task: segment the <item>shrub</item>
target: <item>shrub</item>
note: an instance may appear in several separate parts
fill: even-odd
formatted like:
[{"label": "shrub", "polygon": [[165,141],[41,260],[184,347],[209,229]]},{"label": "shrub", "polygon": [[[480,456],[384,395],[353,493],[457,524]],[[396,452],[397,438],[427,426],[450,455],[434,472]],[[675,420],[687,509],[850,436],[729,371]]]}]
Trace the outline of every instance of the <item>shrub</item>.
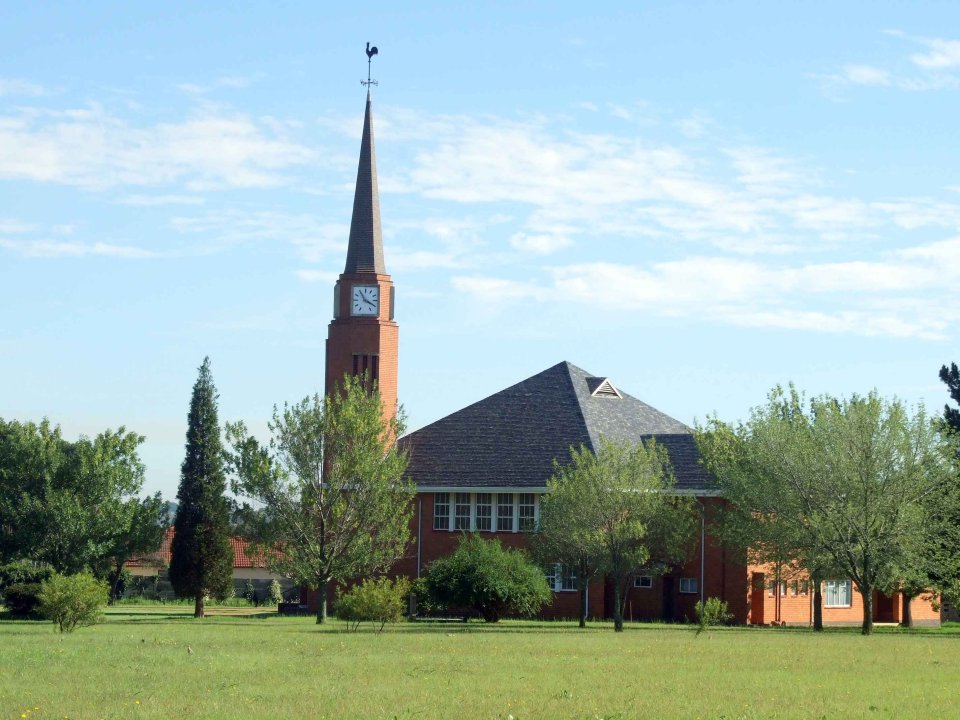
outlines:
[{"label": "shrub", "polygon": [[476,535],[464,535],[457,549],[452,555],[435,560],[429,567],[422,586],[426,595],[417,597],[429,607],[458,611],[466,622],[474,614],[489,622],[496,622],[504,615],[532,616],[553,598],[541,568],[531,562],[522,550],[504,550],[498,540],[487,541]]},{"label": "shrub", "polygon": [[106,584],[86,572],[68,576],[56,574],[42,584],[40,592],[40,611],[43,616],[53,621],[58,627],[60,632],[71,632],[78,626],[95,624],[101,619],[103,606],[107,603],[109,590]]},{"label": "shrub", "polygon": [[34,617],[39,603],[39,596],[41,589],[41,583],[26,582],[13,584],[7,587],[4,593],[4,603],[12,616],[19,617]]},{"label": "shrub", "polygon": [[46,566],[38,566],[29,561],[17,561],[0,566],[0,604],[5,604],[15,614],[29,615],[37,603],[35,601],[26,612],[15,612],[11,605],[21,603],[20,595],[23,591],[18,591],[13,601],[5,601],[5,595],[9,587],[16,585],[38,585],[53,575],[53,570]]},{"label": "shrub", "polygon": [[387,622],[397,622],[402,619],[406,611],[411,585],[409,579],[401,577],[393,581],[387,578],[376,580],[368,580],[339,595],[335,608],[337,618],[352,624],[355,631],[361,622],[370,621],[375,625],[379,622],[378,633]]},{"label": "shrub", "polygon": [[704,604],[704,601],[698,601],[695,606],[698,627],[697,632],[698,635],[709,627],[728,624],[734,615],[728,611],[728,603],[715,597],[709,597]]},{"label": "shrub", "polygon": [[277,579],[273,579],[269,588],[269,602],[274,605],[278,605],[284,601],[282,587],[280,583]]},{"label": "shrub", "polygon": [[245,585],[242,597],[248,602],[253,605],[257,605],[257,593],[256,588],[252,580],[248,579],[245,584]]}]

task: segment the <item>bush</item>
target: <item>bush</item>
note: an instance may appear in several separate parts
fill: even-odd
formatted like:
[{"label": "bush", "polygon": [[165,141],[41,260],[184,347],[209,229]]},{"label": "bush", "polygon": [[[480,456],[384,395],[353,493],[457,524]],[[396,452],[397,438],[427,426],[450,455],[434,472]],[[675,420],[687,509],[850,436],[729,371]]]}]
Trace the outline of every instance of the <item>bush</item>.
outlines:
[{"label": "bush", "polygon": [[35,617],[39,601],[39,596],[41,589],[41,583],[16,583],[7,587],[4,593],[4,603],[12,616],[17,617]]},{"label": "bush", "polygon": [[387,622],[398,622],[404,617],[406,610],[411,587],[410,580],[402,577],[392,581],[386,577],[376,580],[368,580],[339,595],[334,611],[337,618],[352,623],[355,631],[361,622],[370,621],[375,625],[379,622],[378,633]]},{"label": "bush", "polygon": [[278,605],[284,601],[282,587],[280,583],[277,579],[273,579],[269,588],[269,603],[273,605]]},{"label": "bush", "polygon": [[489,622],[496,622],[505,615],[533,616],[552,599],[552,593],[541,568],[531,562],[522,550],[504,550],[498,540],[487,541],[476,535],[465,535],[453,555],[435,560],[429,567],[418,598],[427,607],[458,611],[466,622],[474,614]]},{"label": "bush", "polygon": [[[45,566],[40,567],[29,561],[18,561],[0,566],[0,604],[6,605],[13,615],[28,616],[32,614],[37,604],[36,596],[39,590],[39,585],[53,574],[53,570]],[[6,597],[8,589],[14,589],[11,599]],[[14,588],[14,586],[27,586]]]},{"label": "bush", "polygon": [[709,627],[714,626],[724,625],[730,622],[734,615],[728,611],[728,603],[715,597],[710,597],[704,602],[698,601],[695,606],[698,627],[697,632],[698,635]]},{"label": "bush", "polygon": [[40,612],[44,617],[53,621],[58,627],[60,632],[71,632],[78,626],[95,624],[101,619],[103,606],[107,603],[109,590],[106,584],[86,572],[68,576],[56,574],[42,584],[40,592]]},{"label": "bush", "polygon": [[253,605],[257,605],[257,593],[256,588],[252,580],[248,579],[245,584],[244,590],[242,596],[246,601]]}]

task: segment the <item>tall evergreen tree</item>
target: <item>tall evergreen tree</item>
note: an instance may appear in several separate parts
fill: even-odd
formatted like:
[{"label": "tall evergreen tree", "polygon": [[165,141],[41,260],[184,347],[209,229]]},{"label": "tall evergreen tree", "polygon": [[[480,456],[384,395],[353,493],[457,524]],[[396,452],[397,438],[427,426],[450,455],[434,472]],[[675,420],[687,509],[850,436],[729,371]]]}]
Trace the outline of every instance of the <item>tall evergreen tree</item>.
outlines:
[{"label": "tall evergreen tree", "polygon": [[[955,403],[960,407],[960,371],[956,363],[951,363],[949,369],[945,364],[941,368],[939,374],[940,379],[947,385],[950,396]],[[960,409],[952,408],[948,405],[944,406],[944,420],[949,428],[956,433],[960,433]]]},{"label": "tall evergreen tree", "polygon": [[195,618],[204,617],[204,597],[226,598],[232,589],[232,551],[229,539],[229,506],[224,494],[226,487],[224,465],[225,457],[221,442],[216,403],[218,397],[213,383],[209,358],[205,358],[192,392],[186,439],[186,453],[177,497],[179,502],[174,523],[175,535],[171,549],[170,581],[177,596],[195,598]]}]

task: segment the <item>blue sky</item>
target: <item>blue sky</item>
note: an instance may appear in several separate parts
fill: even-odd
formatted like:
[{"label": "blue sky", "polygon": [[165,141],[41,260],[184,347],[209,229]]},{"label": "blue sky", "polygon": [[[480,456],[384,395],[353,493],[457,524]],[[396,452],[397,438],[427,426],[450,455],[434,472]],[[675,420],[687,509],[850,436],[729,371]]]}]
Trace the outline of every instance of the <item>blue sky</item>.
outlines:
[{"label": "blue sky", "polygon": [[387,266],[397,285],[401,337],[400,396],[414,429],[565,359],[689,424],[713,412],[730,421],[744,416],[774,384],[792,381],[810,394],[879,391],[940,412],[948,395],[936,375],[941,364],[960,360],[960,168],[956,128],[960,108],[960,4],[954,2],[658,3],[483,3],[470,10],[447,3],[368,3],[351,11],[314,3],[7,3],[0,38],[0,417],[57,421],[71,438],[122,424],[146,435],[147,489],[176,495],[190,389],[205,354],[211,356],[223,420],[243,419],[262,432],[273,405],[322,390],[324,341],[331,314],[332,282],[343,267],[363,112],[366,40],[381,48],[374,64],[374,114]]}]

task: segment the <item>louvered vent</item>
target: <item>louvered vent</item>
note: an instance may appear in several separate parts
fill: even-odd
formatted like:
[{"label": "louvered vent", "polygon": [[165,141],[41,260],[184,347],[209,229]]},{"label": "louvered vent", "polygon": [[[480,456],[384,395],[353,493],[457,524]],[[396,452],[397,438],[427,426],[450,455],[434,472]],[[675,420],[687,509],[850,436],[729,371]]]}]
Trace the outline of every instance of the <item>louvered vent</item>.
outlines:
[{"label": "louvered vent", "polygon": [[621,395],[618,391],[607,378],[603,378],[596,387],[591,394],[594,397],[608,397],[622,399]]}]

